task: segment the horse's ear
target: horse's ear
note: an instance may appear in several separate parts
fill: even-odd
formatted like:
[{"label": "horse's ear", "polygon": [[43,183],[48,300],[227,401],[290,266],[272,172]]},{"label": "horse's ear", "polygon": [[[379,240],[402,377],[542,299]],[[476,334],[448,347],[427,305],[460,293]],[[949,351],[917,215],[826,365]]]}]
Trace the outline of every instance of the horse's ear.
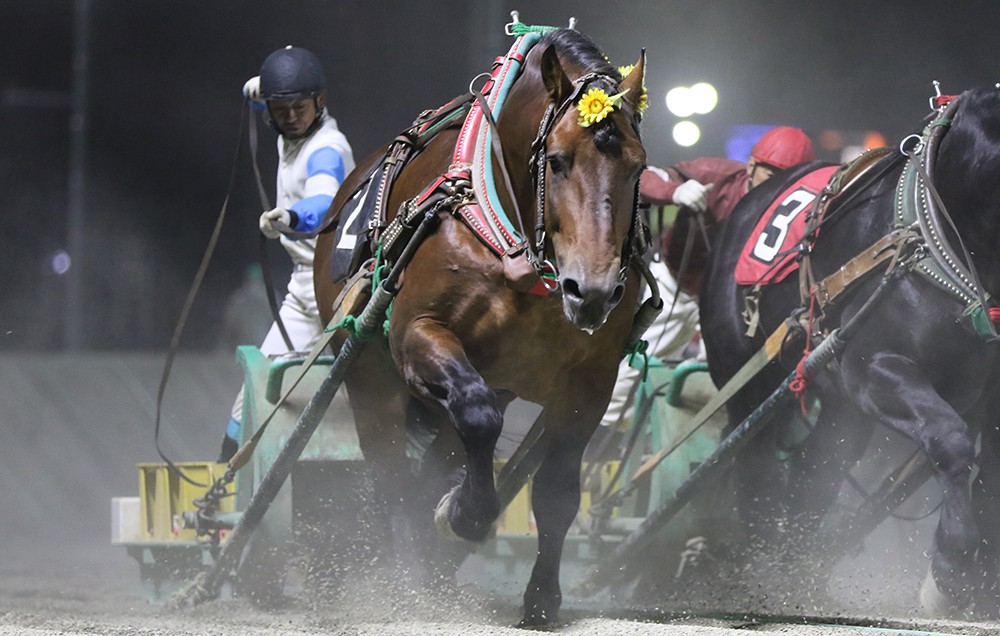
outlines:
[{"label": "horse's ear", "polygon": [[634,106],[638,107],[644,88],[644,70],[646,53],[644,47],[640,53],[639,58],[629,73],[623,80],[620,86],[622,90],[627,90],[626,99],[630,101]]},{"label": "horse's ear", "polygon": [[565,73],[554,47],[550,45],[543,51],[540,68],[545,86],[554,102],[559,104],[572,93],[572,83]]}]

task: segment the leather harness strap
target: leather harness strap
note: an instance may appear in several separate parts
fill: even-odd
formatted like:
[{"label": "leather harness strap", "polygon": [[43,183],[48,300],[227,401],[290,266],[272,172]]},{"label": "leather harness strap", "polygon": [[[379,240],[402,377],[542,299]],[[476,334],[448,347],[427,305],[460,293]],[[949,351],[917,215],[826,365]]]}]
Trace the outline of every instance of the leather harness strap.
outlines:
[{"label": "leather harness strap", "polygon": [[900,258],[910,246],[915,246],[920,240],[920,233],[913,226],[896,229],[882,237],[871,246],[847,262],[837,271],[815,284],[812,288],[818,306],[821,310],[827,307],[856,281],[870,272],[883,262],[893,259],[889,269],[893,269]]},{"label": "leather harness strap", "polygon": [[808,305],[813,290],[816,285],[811,266],[811,251],[830,205],[872,168],[882,158],[892,153],[893,149],[887,147],[867,150],[852,161],[844,164],[836,170],[807,215],[805,229],[801,244],[802,252],[799,272],[800,294],[803,305]]}]

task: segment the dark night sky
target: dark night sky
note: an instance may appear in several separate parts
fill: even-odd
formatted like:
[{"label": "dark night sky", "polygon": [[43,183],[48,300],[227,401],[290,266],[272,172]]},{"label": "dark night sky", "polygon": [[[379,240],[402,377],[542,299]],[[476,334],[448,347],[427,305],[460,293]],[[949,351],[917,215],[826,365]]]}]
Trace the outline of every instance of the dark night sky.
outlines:
[{"label": "dark night sky", "polygon": [[[50,257],[67,244],[68,98],[72,75],[74,0],[0,1],[0,170],[6,203],[0,226],[4,255],[0,269],[0,350],[60,348],[64,345],[67,321],[76,320],[86,349],[159,349],[167,344],[227,189],[241,114],[240,88],[269,52],[290,42],[312,49],[323,60],[331,85],[331,109],[360,158],[388,140],[422,110],[458,94],[510,43],[501,30],[514,7],[526,23],[561,25],[576,15],[579,29],[599,43],[616,65],[630,63],[646,47],[651,108],[643,129],[651,163],[660,165],[695,156],[722,154],[725,132],[734,124],[796,124],[814,135],[824,129],[881,130],[892,143],[921,125],[935,78],[948,93],[999,80],[1000,5],[993,1],[950,3],[913,2],[681,1],[578,2],[546,0],[518,3],[483,0],[287,0],[282,2],[90,0],[90,45],[85,146],[84,256],[75,262],[83,284],[83,302],[77,316],[65,313],[68,277],[51,274]],[[257,256],[257,204],[248,161],[244,152],[224,234],[182,342],[189,348],[211,347],[218,338],[224,302]],[[720,92],[720,107],[699,120],[705,137],[694,149],[681,150],[668,140],[673,120],[661,98],[670,85],[711,81]],[[262,171],[273,190],[273,134],[263,129]],[[278,248],[270,253],[280,279],[288,260]]]}]

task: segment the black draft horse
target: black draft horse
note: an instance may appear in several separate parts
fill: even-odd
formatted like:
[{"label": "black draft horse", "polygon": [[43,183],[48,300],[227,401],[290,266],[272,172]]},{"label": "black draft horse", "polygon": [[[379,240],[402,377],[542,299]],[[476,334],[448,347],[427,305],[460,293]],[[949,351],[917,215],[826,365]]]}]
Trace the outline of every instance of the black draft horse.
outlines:
[{"label": "black draft horse", "polygon": [[[1000,293],[1000,88],[983,88],[960,94],[926,129],[918,145],[881,159],[854,192],[845,192],[828,207],[809,258],[815,281],[822,280],[898,226],[912,223],[899,206],[933,212],[918,243],[924,257],[890,286],[840,353],[832,370],[810,379],[810,388],[823,404],[812,434],[793,456],[786,483],[779,481],[774,455],[777,434],[773,425],[753,440],[737,462],[740,516],[749,533],[763,542],[781,540],[777,519],[784,518],[809,533],[832,504],[848,465],[862,454],[876,422],[914,440],[927,456],[944,494],[928,572],[919,597],[930,614],[973,606],[978,615],[995,618],[1000,610],[1000,535],[1000,485],[997,469],[1000,464],[1000,350],[987,325],[976,328],[970,315],[981,314],[980,298],[992,307]],[[713,380],[720,386],[734,376],[774,329],[797,308],[805,307],[797,275],[763,288],[759,301],[760,331],[751,339],[741,316],[750,287],[736,284],[734,271],[742,249],[764,211],[794,181],[816,165],[793,168],[748,193],[719,233],[699,301],[702,325]],[[796,353],[783,352],[780,364],[772,363],[743,388],[729,405],[730,424],[735,427],[794,369],[804,348],[802,339]],[[848,322],[874,293],[886,265],[849,288],[815,323],[825,333]],[[904,169],[912,171],[906,184],[899,183]],[[977,433],[982,447],[977,458]]]},{"label": "black draft horse", "polygon": [[[542,296],[509,288],[502,261],[453,210],[442,210],[439,226],[420,243],[404,271],[401,286],[394,300],[385,337],[369,343],[352,365],[345,381],[363,453],[375,469],[385,500],[398,502],[420,490],[406,453],[408,426],[440,429],[428,455],[455,468],[458,481],[438,506],[438,526],[464,540],[483,541],[500,511],[494,476],[494,450],[503,425],[503,411],[515,396],[540,405],[548,443],[532,483],[531,499],[538,530],[537,558],[524,596],[523,626],[555,622],[561,602],[559,568],[565,536],[579,508],[581,455],[609,402],[623,349],[631,331],[641,282],[630,263],[637,237],[637,182],[646,160],[638,129],[640,98],[643,92],[643,56],[625,77],[609,64],[595,43],[575,31],[563,29],[547,33],[525,54],[523,70],[510,89],[496,124],[510,181],[510,192],[498,186],[506,211],[521,210],[520,228],[538,228],[543,244],[531,246],[555,269],[560,292]],[[437,134],[401,171],[389,195],[387,210],[394,213],[443,175],[462,168],[451,163],[460,131],[454,126]],[[342,285],[331,280],[329,265],[334,235],[320,235],[314,269],[320,311],[328,322]],[[617,99],[604,118],[584,127],[578,107],[593,90]],[[377,153],[347,178],[330,210],[336,213],[383,153]],[[433,506],[426,507],[422,521],[429,528]],[[538,167],[539,148],[547,149]]]}]

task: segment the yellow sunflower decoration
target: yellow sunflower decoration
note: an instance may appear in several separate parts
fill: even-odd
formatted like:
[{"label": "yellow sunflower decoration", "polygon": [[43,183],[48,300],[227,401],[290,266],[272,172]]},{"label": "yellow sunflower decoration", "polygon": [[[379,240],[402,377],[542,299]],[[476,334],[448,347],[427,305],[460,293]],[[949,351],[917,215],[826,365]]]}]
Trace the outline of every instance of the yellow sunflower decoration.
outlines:
[{"label": "yellow sunflower decoration", "polygon": [[602,88],[591,88],[578,102],[577,107],[579,114],[579,125],[585,128],[601,121],[609,115],[617,104],[628,91],[609,96]]},{"label": "yellow sunflower decoration", "polygon": [[[638,104],[636,106],[640,114],[644,113],[649,104],[648,99],[648,94],[645,85],[643,85],[642,90]],[[634,68],[635,64],[631,65],[619,66],[618,71],[622,78],[624,78],[628,76]]]}]

